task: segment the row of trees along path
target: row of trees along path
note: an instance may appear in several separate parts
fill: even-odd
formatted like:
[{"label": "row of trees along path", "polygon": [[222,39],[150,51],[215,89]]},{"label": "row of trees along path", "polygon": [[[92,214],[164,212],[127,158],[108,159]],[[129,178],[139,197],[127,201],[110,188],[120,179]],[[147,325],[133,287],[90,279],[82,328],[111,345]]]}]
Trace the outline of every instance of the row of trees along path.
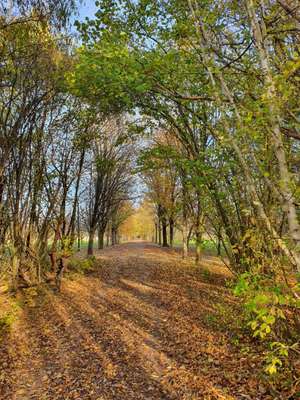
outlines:
[{"label": "row of trees along path", "polygon": [[[299,396],[300,290],[300,130],[299,109],[300,87],[300,0],[152,0],[96,0],[96,15],[73,22],[81,3],[74,0],[2,0],[0,4],[0,319],[1,350],[0,369],[1,399],[164,399],[292,399]],[[140,197],[149,210],[144,213],[152,238],[167,248],[139,243],[103,249],[107,237],[114,246],[125,232],[129,235],[128,221],[134,222]],[[205,256],[207,244],[218,248],[219,260]],[[167,245],[182,243],[183,259]],[[188,246],[193,242],[195,249],[193,261],[188,256]],[[227,265],[227,273],[220,265],[221,258]]]}]

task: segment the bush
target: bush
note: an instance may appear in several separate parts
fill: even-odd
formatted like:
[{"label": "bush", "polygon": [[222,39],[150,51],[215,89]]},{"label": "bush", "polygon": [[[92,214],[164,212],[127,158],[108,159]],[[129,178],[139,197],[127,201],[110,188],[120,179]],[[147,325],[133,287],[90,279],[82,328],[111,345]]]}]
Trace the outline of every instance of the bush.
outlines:
[{"label": "bush", "polygon": [[248,327],[249,326],[252,336],[266,344],[266,364],[265,371],[271,375],[275,374],[279,368],[289,364],[289,360],[290,352],[295,349],[299,340],[298,322],[300,307],[300,299],[292,293],[298,292],[300,295],[300,288],[299,284],[294,286],[293,292],[284,284],[276,283],[274,276],[270,275],[247,272],[240,276],[234,290],[234,294],[242,298]]},{"label": "bush", "polygon": [[96,258],[94,256],[83,259],[74,259],[70,260],[70,262],[68,266],[70,270],[80,274],[84,274],[93,270],[94,270],[96,262]]}]

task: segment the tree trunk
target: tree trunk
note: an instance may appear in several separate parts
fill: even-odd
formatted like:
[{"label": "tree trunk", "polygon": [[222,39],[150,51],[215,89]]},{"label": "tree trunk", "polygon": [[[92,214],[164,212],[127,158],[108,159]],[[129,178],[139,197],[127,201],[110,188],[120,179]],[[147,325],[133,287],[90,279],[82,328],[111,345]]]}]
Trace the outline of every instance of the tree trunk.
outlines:
[{"label": "tree trunk", "polygon": [[80,184],[85,155],[85,150],[84,148],[81,152],[81,156],[80,157],[78,173],[76,183],[74,196],[73,207],[70,220],[67,236],[70,237],[70,244],[72,248],[75,240],[76,213],[79,220],[79,195],[78,197]]},{"label": "tree trunk", "polygon": [[186,225],[186,223],[184,223],[182,227],[182,236],[183,246],[183,250],[182,254],[183,258],[186,258],[188,255],[188,229]]},{"label": "tree trunk", "polygon": [[12,281],[11,286],[13,291],[15,291],[18,289],[19,271],[20,261],[18,256],[16,255],[18,254],[13,254],[11,262],[12,264]]},{"label": "tree trunk", "polygon": [[61,224],[60,219],[57,223],[56,229],[54,235],[53,243],[52,244],[51,249],[48,254],[49,254],[51,263],[51,267],[52,271],[56,274],[57,268],[57,244],[58,242],[61,237],[60,230]]},{"label": "tree trunk", "polygon": [[104,248],[104,231],[103,231],[100,229],[98,229],[98,249],[101,250]]},{"label": "tree trunk", "polygon": [[163,242],[162,246],[164,247],[168,247],[167,232],[167,224],[165,216],[162,220],[162,236]]},{"label": "tree trunk", "polygon": [[200,229],[197,229],[196,234],[196,256],[195,260],[198,264],[201,258],[202,248],[201,249],[202,241],[202,231],[201,233]]},{"label": "tree trunk", "polygon": [[161,247],[162,242],[161,231],[161,221],[159,221],[158,226],[158,243]]},{"label": "tree trunk", "polygon": [[80,229],[80,218],[79,209],[79,205],[78,203],[77,212],[77,250],[80,251],[81,247],[81,238],[80,234],[81,236]]},{"label": "tree trunk", "polygon": [[220,236],[218,236],[217,243],[217,256],[221,256],[221,240]]},{"label": "tree trunk", "polygon": [[65,267],[63,258],[60,258],[59,260],[59,264],[58,268],[56,272],[56,276],[55,278],[57,290],[60,291],[61,289],[61,284],[64,268]]},{"label": "tree trunk", "polygon": [[198,264],[201,258],[202,248],[202,238],[204,231],[204,224],[205,220],[201,205],[201,195],[199,191],[197,191],[197,210],[196,215],[195,224],[196,254],[195,260],[196,264]]},{"label": "tree trunk", "polygon": [[78,234],[77,239],[77,251],[79,252],[81,249],[81,241],[80,234]]},{"label": "tree trunk", "polygon": [[174,235],[174,222],[173,218],[169,218],[169,243],[170,247],[173,247]]},{"label": "tree trunk", "polygon": [[187,245],[189,251],[190,248],[190,242],[193,230],[192,226],[188,231],[187,240]]},{"label": "tree trunk", "polygon": [[87,254],[88,256],[92,256],[93,254],[93,249],[94,239],[95,229],[91,229],[89,233],[88,247]]},{"label": "tree trunk", "polygon": [[117,244],[116,241],[116,232],[115,228],[112,227],[111,232],[111,243],[113,246]]}]

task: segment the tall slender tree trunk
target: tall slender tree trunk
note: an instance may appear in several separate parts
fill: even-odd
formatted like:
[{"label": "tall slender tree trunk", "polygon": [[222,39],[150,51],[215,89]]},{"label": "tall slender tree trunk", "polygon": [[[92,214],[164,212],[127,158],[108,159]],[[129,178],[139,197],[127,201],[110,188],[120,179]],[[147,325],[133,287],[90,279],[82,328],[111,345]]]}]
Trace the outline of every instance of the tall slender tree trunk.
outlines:
[{"label": "tall slender tree trunk", "polygon": [[[76,213],[77,215],[77,220],[79,217],[79,189],[82,172],[83,165],[84,163],[85,154],[85,150],[84,148],[81,152],[81,156],[80,157],[78,173],[76,183],[74,197],[72,213],[71,215],[70,222],[67,234],[70,238],[70,245],[72,248],[75,240],[76,222]],[[78,220],[77,223],[78,225]]]},{"label": "tall slender tree trunk", "polygon": [[158,243],[161,247],[162,242],[161,229],[161,222],[159,219],[158,228]]},{"label": "tall slender tree trunk", "polygon": [[201,196],[200,192],[198,190],[197,192],[197,202],[196,215],[195,224],[196,254],[195,260],[196,264],[198,264],[201,258],[202,248],[202,238],[204,231],[204,215],[202,211]]},{"label": "tall slender tree trunk", "polygon": [[188,230],[187,241],[188,251],[190,248],[190,242],[193,231],[193,229],[191,226]]},{"label": "tall slender tree trunk", "polygon": [[173,247],[174,235],[174,222],[173,218],[169,218],[169,243],[170,247]]},{"label": "tall slender tree trunk", "polygon": [[183,245],[182,254],[183,258],[186,258],[188,255],[188,228],[186,222],[187,221],[185,221],[182,226],[182,237]]},{"label": "tall slender tree trunk", "polygon": [[188,255],[188,249],[189,235],[188,222],[188,218],[187,201],[188,203],[187,194],[186,180],[185,171],[183,170],[181,171],[182,191],[182,216],[183,220],[182,225],[182,230],[183,250],[182,255],[185,259]]},{"label": "tall slender tree trunk", "polygon": [[221,248],[222,240],[221,233],[218,233],[217,242],[217,256],[221,256]]},{"label": "tall slender tree trunk", "polygon": [[155,244],[159,243],[158,242],[158,225],[159,224],[155,223]]},{"label": "tall slender tree trunk", "polygon": [[78,202],[77,209],[77,250],[80,251],[81,247],[81,240],[80,223],[80,217],[79,208],[79,204]]}]

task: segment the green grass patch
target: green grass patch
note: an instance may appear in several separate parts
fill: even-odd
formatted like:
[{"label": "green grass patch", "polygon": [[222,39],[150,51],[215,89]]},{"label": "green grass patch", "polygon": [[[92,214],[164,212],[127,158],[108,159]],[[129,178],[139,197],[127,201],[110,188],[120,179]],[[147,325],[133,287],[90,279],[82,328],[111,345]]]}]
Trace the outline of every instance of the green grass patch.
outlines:
[{"label": "green grass patch", "polygon": [[[218,251],[216,243],[212,240],[208,239],[203,239],[201,245],[201,251],[205,254],[209,255],[216,256],[218,255]],[[189,243],[189,249],[193,251],[195,251],[196,247],[196,243],[194,239],[192,239]],[[178,239],[174,241],[174,246],[177,247],[182,247],[183,243],[181,239]],[[222,245],[220,251],[222,256],[224,256],[225,252],[223,247]]]}]

